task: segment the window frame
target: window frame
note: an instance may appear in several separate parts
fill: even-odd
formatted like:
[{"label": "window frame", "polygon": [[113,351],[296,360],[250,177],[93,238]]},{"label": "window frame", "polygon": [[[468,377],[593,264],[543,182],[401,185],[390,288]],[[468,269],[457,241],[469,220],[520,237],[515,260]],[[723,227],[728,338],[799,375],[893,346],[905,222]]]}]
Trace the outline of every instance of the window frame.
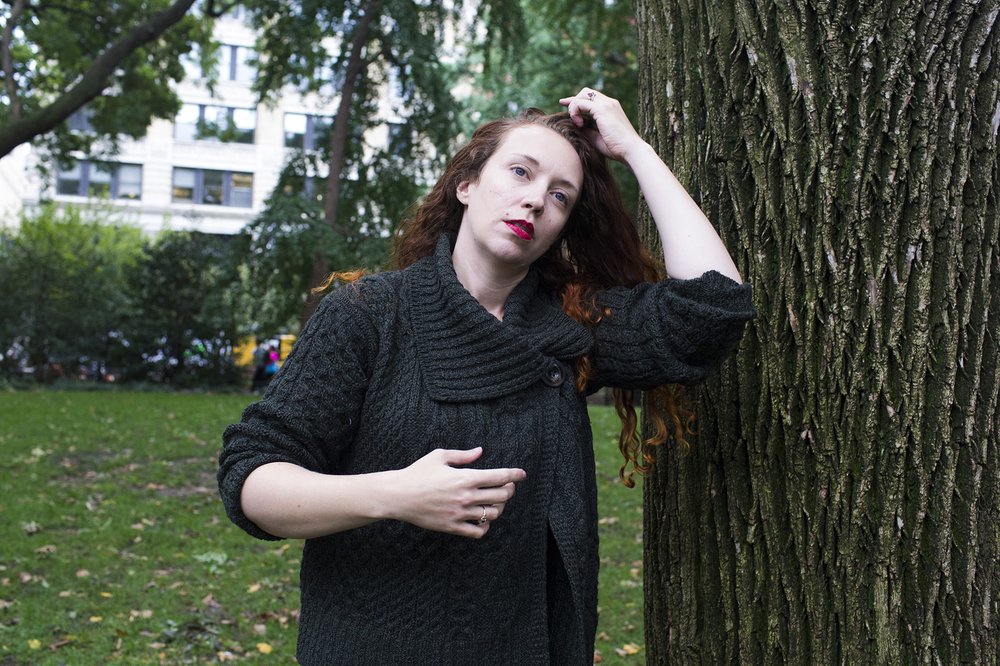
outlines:
[{"label": "window frame", "polygon": [[[234,208],[253,209],[254,173],[249,172],[191,167],[173,166],[171,177],[171,203],[212,206],[221,206]],[[178,199],[175,192],[178,171],[189,171],[194,173],[194,183],[191,189],[192,195],[191,199]],[[233,175],[249,177],[249,197],[247,205],[233,203],[235,189],[233,185]],[[207,187],[205,181],[206,174],[214,175],[219,174],[221,178],[221,189],[222,200],[218,202],[205,201]]]},{"label": "window frame", "polygon": [[[332,131],[335,118],[332,116],[285,111],[283,119],[284,148],[289,149],[311,151],[324,149],[323,145],[317,145],[317,139],[321,131]],[[302,137],[302,146],[290,145],[288,141],[288,135],[286,121],[289,115],[298,116],[304,116],[306,120],[306,127],[304,133],[294,135]]]},{"label": "window frame", "polygon": [[[240,107],[233,107],[215,104],[185,103],[174,117],[173,123],[174,127],[173,138],[177,141],[197,141],[216,142],[229,144],[256,145],[257,113],[256,108]],[[227,126],[222,131],[231,131],[236,135],[248,135],[249,141],[224,139],[217,134],[202,135],[203,130],[210,124],[206,120],[206,112],[210,109],[224,110]],[[193,136],[178,136],[179,127],[191,127],[189,122],[182,124],[177,121],[185,107],[198,107],[197,119],[194,124]],[[251,113],[253,120],[253,127],[249,130],[242,130],[236,125],[235,118],[237,111],[245,111]]]},{"label": "window frame", "polygon": [[[94,194],[90,192],[91,181],[100,182],[97,178],[92,177],[91,170],[96,173],[102,166],[108,167],[109,174],[107,199],[112,200],[137,201],[142,200],[143,179],[143,164],[134,163],[101,162],[84,159],[74,161],[72,168],[79,166],[79,176],[76,180],[77,184],[75,193],[61,191],[61,183],[66,181],[61,176],[70,169],[58,168],[56,172],[55,192],[57,196],[75,196],[93,198],[102,198],[102,195]],[[121,191],[121,167],[136,167],[139,173],[138,186],[138,197],[122,196]]]}]

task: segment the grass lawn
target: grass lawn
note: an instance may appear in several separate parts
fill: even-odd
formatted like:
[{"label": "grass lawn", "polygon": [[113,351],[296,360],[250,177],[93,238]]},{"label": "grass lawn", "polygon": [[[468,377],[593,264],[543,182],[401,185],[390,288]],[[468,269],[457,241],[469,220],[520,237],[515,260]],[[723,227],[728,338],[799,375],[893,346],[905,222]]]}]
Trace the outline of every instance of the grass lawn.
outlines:
[{"label": "grass lawn", "polygon": [[[253,539],[228,522],[217,496],[214,473],[222,428],[237,418],[251,396],[171,393],[42,391],[0,392],[0,664],[186,664],[249,660],[265,663],[294,663],[300,541],[266,542]],[[600,489],[601,537],[600,621],[597,646],[604,664],[642,663],[641,488],[625,489],[618,481],[617,420],[609,407],[592,407]]]}]

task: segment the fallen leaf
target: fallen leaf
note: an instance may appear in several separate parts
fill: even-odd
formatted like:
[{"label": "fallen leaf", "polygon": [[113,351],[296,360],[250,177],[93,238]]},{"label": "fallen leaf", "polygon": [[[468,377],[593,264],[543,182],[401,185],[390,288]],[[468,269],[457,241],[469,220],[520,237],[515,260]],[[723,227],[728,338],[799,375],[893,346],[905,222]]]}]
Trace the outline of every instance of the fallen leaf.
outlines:
[{"label": "fallen leaf", "polygon": [[29,649],[33,650],[37,650],[41,648],[41,641],[37,639],[30,639],[27,641]]},{"label": "fallen leaf", "polygon": [[54,642],[49,645],[49,649],[53,651],[61,647],[71,644],[75,640],[75,636],[67,635],[62,639]]},{"label": "fallen leaf", "polygon": [[112,593],[105,591],[103,591],[99,593],[102,598],[112,598]]},{"label": "fallen leaf", "polygon": [[87,577],[91,574],[88,570],[84,569],[80,569],[76,572],[76,576],[79,578],[85,578]]},{"label": "fallen leaf", "polygon": [[103,617],[102,616],[98,616],[94,615],[96,616],[90,616],[89,618],[89,622],[94,623],[99,623],[103,621]]},{"label": "fallen leaf", "polygon": [[266,633],[266,625],[261,623],[253,625],[253,633],[261,636]]},{"label": "fallen leaf", "polygon": [[628,643],[619,648],[615,648],[615,652],[620,656],[625,657],[637,654],[640,650],[640,646],[634,643]]},{"label": "fallen leaf", "polygon": [[259,652],[263,654],[270,654],[273,648],[267,643],[260,642],[262,643],[256,643],[256,647]]},{"label": "fallen leaf", "polygon": [[22,528],[26,534],[31,535],[39,532],[42,528],[36,521],[32,521],[20,523]]},{"label": "fallen leaf", "polygon": [[35,550],[36,553],[45,555],[54,553],[58,548],[53,544],[47,544]]},{"label": "fallen leaf", "polygon": [[236,655],[232,652],[227,650],[228,651],[217,651],[216,655],[219,662],[235,661],[237,659]]},{"label": "fallen leaf", "polygon": [[254,583],[250,585],[249,585],[247,589],[247,592],[252,594],[253,593],[260,591],[261,587],[261,583]]}]

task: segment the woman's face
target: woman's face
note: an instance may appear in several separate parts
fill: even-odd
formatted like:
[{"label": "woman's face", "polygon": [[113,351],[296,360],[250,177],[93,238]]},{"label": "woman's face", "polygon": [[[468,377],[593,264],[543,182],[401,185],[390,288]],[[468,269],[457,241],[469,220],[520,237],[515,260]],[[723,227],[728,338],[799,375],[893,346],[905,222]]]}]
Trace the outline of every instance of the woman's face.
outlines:
[{"label": "woman's face", "polygon": [[485,164],[476,182],[464,181],[457,187],[457,197],[466,206],[456,244],[456,252],[472,252],[476,261],[489,263],[499,267],[524,270],[545,253],[559,236],[579,196],[583,180],[582,164],[572,145],[553,130],[541,126],[530,125],[511,129]]}]

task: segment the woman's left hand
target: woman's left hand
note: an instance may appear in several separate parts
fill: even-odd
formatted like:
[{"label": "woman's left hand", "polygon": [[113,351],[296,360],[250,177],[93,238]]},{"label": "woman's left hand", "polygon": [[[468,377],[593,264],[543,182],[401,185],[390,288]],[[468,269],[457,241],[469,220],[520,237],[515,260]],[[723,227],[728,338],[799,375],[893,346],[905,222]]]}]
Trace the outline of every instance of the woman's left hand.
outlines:
[{"label": "woman's left hand", "polygon": [[618,100],[590,88],[583,88],[576,96],[559,99],[561,105],[566,106],[572,120],[578,127],[585,127],[585,115],[592,119],[594,127],[588,128],[587,133],[599,151],[607,157],[627,163],[629,152],[646,144],[632,125]]}]

